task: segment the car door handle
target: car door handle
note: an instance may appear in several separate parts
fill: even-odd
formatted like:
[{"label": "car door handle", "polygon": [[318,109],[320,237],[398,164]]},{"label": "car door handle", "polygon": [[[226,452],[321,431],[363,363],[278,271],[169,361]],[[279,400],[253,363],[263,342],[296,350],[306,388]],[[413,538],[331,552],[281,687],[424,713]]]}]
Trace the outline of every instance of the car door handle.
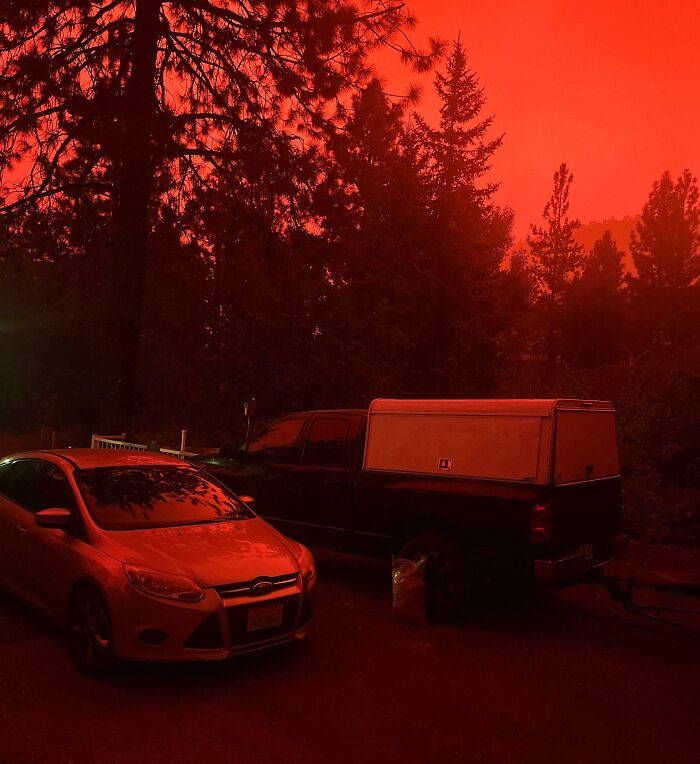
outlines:
[{"label": "car door handle", "polygon": [[22,524],[17,524],[16,527],[19,533],[23,535],[27,533],[29,529],[26,525]]}]

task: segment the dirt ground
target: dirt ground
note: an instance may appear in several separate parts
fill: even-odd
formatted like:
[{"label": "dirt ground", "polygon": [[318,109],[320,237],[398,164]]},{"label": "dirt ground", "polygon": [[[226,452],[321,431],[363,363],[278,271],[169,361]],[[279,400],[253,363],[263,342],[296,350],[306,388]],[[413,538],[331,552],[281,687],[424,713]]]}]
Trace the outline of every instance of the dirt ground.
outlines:
[{"label": "dirt ground", "polygon": [[[461,625],[417,627],[391,621],[388,566],[325,553],[318,555],[322,600],[313,637],[304,643],[220,664],[174,665],[127,664],[108,682],[94,682],[74,672],[55,629],[8,595],[0,595],[0,764],[38,763],[233,762],[382,762],[558,762],[697,762],[700,749],[700,639],[629,615],[590,585],[542,595],[537,603],[528,607],[510,605],[496,592],[484,591],[472,613]],[[658,568],[700,572],[700,552],[634,545],[622,572]]]}]

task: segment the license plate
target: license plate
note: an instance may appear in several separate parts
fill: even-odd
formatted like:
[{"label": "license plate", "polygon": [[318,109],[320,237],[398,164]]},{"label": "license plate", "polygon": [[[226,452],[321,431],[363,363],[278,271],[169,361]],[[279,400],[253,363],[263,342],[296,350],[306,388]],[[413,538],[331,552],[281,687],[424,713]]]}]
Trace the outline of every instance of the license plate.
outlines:
[{"label": "license plate", "polygon": [[250,608],[248,612],[247,623],[247,631],[250,632],[280,626],[283,621],[283,604],[270,605],[272,606]]},{"label": "license plate", "polygon": [[587,561],[592,562],[593,560],[593,544],[585,544],[587,545],[579,546],[579,550],[583,556]]}]

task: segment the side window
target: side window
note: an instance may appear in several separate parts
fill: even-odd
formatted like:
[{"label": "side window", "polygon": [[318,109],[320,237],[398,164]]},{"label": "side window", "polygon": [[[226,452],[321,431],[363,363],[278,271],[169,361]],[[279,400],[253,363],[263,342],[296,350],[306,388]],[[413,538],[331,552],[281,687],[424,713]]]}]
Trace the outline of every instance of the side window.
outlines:
[{"label": "side window", "polygon": [[8,498],[32,512],[37,512],[44,509],[60,507],[70,509],[75,509],[75,497],[68,481],[64,474],[54,464],[29,459],[16,461],[0,474],[0,491]]},{"label": "side window", "polygon": [[316,417],[309,431],[304,450],[303,461],[310,464],[338,466],[349,466],[350,450],[347,445],[350,433],[350,423],[348,419],[333,417]]},{"label": "side window", "polygon": [[64,508],[72,510],[76,508],[75,496],[68,480],[62,471],[57,466],[42,461],[37,470],[37,480],[31,508],[35,511],[51,508]]},{"label": "side window", "polygon": [[34,483],[38,462],[34,460],[23,459],[13,462],[5,468],[0,476],[0,492],[9,499],[16,503],[28,508]]},{"label": "side window", "polygon": [[284,460],[293,458],[296,454],[296,447],[301,431],[306,420],[302,418],[280,420],[270,425],[260,433],[249,440],[246,449],[247,453],[259,458]]}]

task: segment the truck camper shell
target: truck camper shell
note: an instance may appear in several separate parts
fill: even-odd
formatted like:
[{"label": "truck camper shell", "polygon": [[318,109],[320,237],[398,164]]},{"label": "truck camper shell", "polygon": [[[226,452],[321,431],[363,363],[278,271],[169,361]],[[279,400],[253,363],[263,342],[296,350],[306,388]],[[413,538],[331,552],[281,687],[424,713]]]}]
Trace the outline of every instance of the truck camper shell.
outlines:
[{"label": "truck camper shell", "polygon": [[403,400],[377,399],[369,407],[363,469],[372,472],[388,472],[549,485],[567,484],[617,476],[620,470],[615,429],[615,410],[609,401],[566,399]]}]

